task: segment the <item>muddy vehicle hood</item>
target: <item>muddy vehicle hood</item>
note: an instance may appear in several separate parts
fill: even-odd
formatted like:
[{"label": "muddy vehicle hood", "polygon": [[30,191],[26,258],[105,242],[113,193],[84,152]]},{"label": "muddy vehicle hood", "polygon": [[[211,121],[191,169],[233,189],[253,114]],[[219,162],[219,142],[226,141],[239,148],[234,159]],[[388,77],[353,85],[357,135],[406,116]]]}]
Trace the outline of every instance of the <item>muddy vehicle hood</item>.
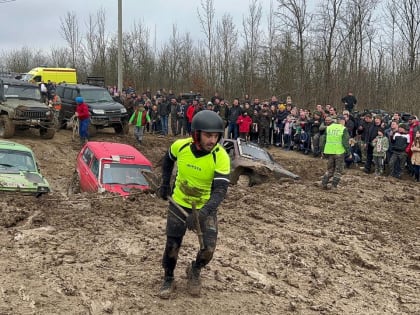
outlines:
[{"label": "muddy vehicle hood", "polygon": [[31,109],[44,110],[46,111],[50,109],[44,104],[38,101],[31,99],[27,99],[21,98],[23,99],[17,98],[12,98],[8,97],[5,103],[10,107],[17,108],[21,110],[33,110]]},{"label": "muddy vehicle hood", "polygon": [[297,175],[287,170],[278,163],[277,162],[273,162],[255,159],[245,157],[241,156],[234,161],[235,167],[239,166],[246,167],[253,169],[260,174],[266,176],[274,175],[283,176],[289,177],[293,179],[300,179],[299,175]]},{"label": "muddy vehicle hood", "polygon": [[44,187],[41,190],[44,192],[50,192],[49,184],[44,177],[37,173],[30,172],[26,172],[18,170],[12,168],[7,170],[2,170],[0,173],[0,191],[11,191],[32,193],[36,193],[40,192],[40,187]]}]

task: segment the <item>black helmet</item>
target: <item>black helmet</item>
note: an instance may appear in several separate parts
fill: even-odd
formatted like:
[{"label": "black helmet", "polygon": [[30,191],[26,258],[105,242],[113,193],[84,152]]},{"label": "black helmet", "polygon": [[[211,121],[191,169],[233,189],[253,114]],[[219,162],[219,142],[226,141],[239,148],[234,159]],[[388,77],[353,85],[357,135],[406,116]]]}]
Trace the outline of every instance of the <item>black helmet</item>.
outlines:
[{"label": "black helmet", "polygon": [[220,133],[224,133],[224,123],[222,119],[216,112],[209,110],[202,110],[195,114],[192,120],[191,128],[192,134],[196,131],[215,132]]}]

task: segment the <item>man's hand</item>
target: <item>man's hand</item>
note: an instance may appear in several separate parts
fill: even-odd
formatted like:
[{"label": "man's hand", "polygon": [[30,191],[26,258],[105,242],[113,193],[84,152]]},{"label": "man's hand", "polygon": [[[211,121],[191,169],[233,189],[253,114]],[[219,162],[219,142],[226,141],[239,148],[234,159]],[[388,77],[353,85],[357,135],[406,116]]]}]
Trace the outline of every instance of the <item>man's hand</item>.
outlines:
[{"label": "man's hand", "polygon": [[158,190],[158,193],[159,197],[163,199],[163,200],[167,200],[167,198],[170,192],[170,188],[169,185],[161,185]]},{"label": "man's hand", "polygon": [[207,208],[204,207],[198,211],[197,210],[193,210],[191,211],[196,211],[198,212],[194,214],[194,212],[193,212],[187,216],[186,221],[186,225],[189,230],[191,230],[196,231],[197,229],[196,225],[197,223],[195,216],[196,215],[198,216],[199,222],[204,222],[209,215],[209,212]]}]

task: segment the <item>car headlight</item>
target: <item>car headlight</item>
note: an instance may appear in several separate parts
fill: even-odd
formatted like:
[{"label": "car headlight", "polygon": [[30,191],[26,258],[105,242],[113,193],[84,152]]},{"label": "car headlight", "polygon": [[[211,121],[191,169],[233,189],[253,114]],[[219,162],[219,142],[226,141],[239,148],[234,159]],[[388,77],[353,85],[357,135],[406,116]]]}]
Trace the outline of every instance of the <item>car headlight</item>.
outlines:
[{"label": "car headlight", "polygon": [[101,109],[93,109],[92,111],[94,114],[103,115],[105,114],[105,110]]},{"label": "car headlight", "polygon": [[49,187],[43,186],[38,186],[37,188],[37,192],[41,193],[45,193],[50,192],[50,191]]},{"label": "car headlight", "polygon": [[127,113],[127,112],[126,108],[121,108],[121,113],[124,113],[122,114],[126,113]]}]

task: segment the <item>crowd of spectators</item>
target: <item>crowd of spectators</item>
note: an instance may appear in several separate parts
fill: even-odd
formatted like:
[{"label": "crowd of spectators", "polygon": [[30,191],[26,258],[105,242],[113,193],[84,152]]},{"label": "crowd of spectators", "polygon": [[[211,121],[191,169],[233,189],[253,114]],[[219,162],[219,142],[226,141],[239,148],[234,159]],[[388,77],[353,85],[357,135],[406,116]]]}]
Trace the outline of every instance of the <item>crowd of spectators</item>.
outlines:
[{"label": "crowd of spectators", "polygon": [[285,101],[280,100],[274,95],[268,100],[252,99],[246,94],[243,99],[235,98],[230,102],[216,94],[207,101],[198,96],[191,99],[184,98],[170,90],[160,89],[153,96],[149,89],[138,95],[131,85],[121,93],[116,93],[115,87],[108,88],[112,96],[125,106],[130,114],[135,110],[136,106],[144,105],[149,114],[151,119],[145,128],[147,132],[163,135],[184,136],[190,135],[192,117],[198,112],[204,109],[212,110],[218,113],[225,122],[225,137],[235,139],[239,137],[266,147],[272,146],[286,150],[298,151],[306,155],[311,155],[315,158],[323,158],[323,152],[326,128],[342,114],[345,118],[345,126],[349,132],[352,158],[345,156],[346,167],[358,167],[366,173],[373,173],[377,176],[389,175],[399,179],[404,171],[411,176],[415,177],[416,166],[412,162],[416,132],[420,130],[419,121],[417,117],[413,115],[402,117],[400,112],[395,112],[391,115],[384,112],[378,113],[367,111],[359,112],[355,111],[357,100],[351,91],[342,100],[343,104],[338,108],[330,104],[318,104],[310,108],[300,108],[293,104],[291,97],[287,97]]}]

